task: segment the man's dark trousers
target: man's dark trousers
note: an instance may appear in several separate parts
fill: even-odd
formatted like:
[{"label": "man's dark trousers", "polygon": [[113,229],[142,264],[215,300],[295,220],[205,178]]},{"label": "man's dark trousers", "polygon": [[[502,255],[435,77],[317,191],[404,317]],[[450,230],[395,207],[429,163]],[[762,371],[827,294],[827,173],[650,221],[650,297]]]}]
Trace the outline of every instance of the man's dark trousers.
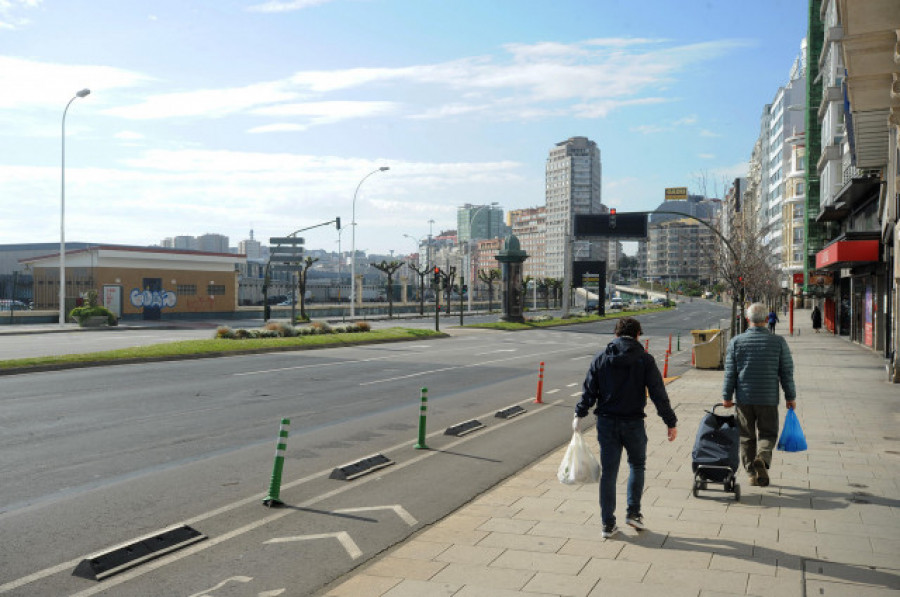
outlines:
[{"label": "man's dark trousers", "polygon": [[779,431],[778,406],[772,405],[746,405],[736,404],[740,430],[741,459],[745,470],[752,473],[752,463],[756,458],[760,458],[768,469],[771,463],[773,451],[776,445]]},{"label": "man's dark trousers", "polygon": [[627,503],[628,513],[640,514],[641,499],[644,483],[646,459],[647,437],[643,419],[619,419],[600,416],[597,420],[597,424],[601,466],[600,493],[601,517],[603,524],[615,524],[616,492],[616,484],[623,448],[625,449],[630,467],[630,473],[627,485]]}]

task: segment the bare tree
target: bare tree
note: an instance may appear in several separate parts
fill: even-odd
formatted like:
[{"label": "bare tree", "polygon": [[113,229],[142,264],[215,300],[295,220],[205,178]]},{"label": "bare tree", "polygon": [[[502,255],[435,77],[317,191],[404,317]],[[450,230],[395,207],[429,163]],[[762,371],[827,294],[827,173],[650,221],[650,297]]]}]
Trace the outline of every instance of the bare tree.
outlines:
[{"label": "bare tree", "polygon": [[486,271],[484,270],[478,270],[478,279],[480,280],[488,285],[489,303],[489,312],[491,312],[493,308],[493,282],[502,278],[502,273],[500,269],[495,268]]},{"label": "bare tree", "polygon": [[393,294],[393,276],[395,272],[403,266],[403,262],[399,261],[383,261],[379,264],[373,264],[373,267],[381,271],[387,275],[387,295],[389,307],[389,319],[392,319]]},{"label": "bare tree", "polygon": [[314,262],[318,262],[319,258],[307,257],[301,262],[298,274],[298,286],[300,313],[300,319],[304,321],[308,321],[308,317],[305,310],[305,296],[308,276],[308,272]]},{"label": "bare tree", "polygon": [[426,264],[422,265],[421,268],[411,262],[408,263],[409,268],[417,274],[419,280],[418,289],[420,308],[420,315],[424,315],[424,304],[425,296],[424,298],[425,280],[425,276],[432,269]]}]

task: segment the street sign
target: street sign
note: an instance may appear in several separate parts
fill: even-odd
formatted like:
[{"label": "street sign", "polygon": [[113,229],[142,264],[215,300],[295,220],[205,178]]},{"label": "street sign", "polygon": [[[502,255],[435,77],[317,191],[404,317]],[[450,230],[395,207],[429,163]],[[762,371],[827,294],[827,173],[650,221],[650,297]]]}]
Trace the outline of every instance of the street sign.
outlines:
[{"label": "street sign", "polygon": [[302,261],[303,257],[302,253],[297,253],[295,254],[276,254],[270,256],[270,262],[277,263],[294,263]]},{"label": "street sign", "polygon": [[621,213],[613,214],[612,222],[609,214],[574,214],[574,234],[576,238],[595,237],[604,237],[638,239],[645,239],[648,233],[647,214]]},{"label": "street sign", "polygon": [[305,243],[305,239],[301,237],[270,237],[269,242],[274,245],[301,245]]}]

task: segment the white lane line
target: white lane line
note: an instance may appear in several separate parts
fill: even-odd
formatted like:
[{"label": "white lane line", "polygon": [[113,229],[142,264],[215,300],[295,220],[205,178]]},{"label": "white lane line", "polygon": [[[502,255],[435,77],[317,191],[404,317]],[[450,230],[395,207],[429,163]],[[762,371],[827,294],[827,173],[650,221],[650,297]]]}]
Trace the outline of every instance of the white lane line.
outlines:
[{"label": "white lane line", "polygon": [[578,383],[570,383],[569,385],[568,383],[566,387],[572,387],[578,385]]},{"label": "white lane line", "polygon": [[577,397],[582,396],[582,393],[580,392],[576,393],[574,393],[569,396],[573,397]]},{"label": "white lane line", "polygon": [[233,376],[243,376],[263,374],[283,371],[304,369],[309,368],[318,368],[358,363],[386,360],[395,357],[391,356],[377,357],[362,359],[339,361],[331,363],[324,363],[300,365],[273,369],[234,373]]},{"label": "white lane line", "polygon": [[560,391],[559,389],[551,389],[553,390],[549,390],[545,393],[548,395],[556,393]]},{"label": "white lane line", "polygon": [[364,554],[346,531],[339,531],[339,532],[298,536],[273,538],[264,542],[264,544],[283,543],[292,542],[313,540],[317,539],[334,538],[338,540],[347,552],[351,559],[357,559]]},{"label": "white lane line", "polygon": [[472,356],[482,356],[492,354],[507,352],[515,352],[518,350],[516,349],[498,349],[496,350],[490,351],[482,353],[477,353]]},{"label": "white lane line", "polygon": [[435,373],[448,371],[452,370],[479,367],[491,364],[532,357],[541,357],[548,354],[553,354],[557,352],[568,352],[572,349],[567,347],[559,349],[555,351],[543,351],[538,353],[518,355],[511,357],[500,359],[490,360],[479,363],[446,367],[424,371],[406,375],[360,383],[359,386],[364,386],[390,382],[418,377]]}]

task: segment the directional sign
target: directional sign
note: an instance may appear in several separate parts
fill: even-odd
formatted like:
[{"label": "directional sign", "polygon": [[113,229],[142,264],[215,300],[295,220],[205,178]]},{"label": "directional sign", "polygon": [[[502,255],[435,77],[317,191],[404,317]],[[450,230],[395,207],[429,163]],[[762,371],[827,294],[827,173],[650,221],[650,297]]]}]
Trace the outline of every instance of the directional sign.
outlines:
[{"label": "directional sign", "polygon": [[609,214],[574,214],[574,235],[578,238],[593,237],[597,236],[604,237],[642,239],[648,236],[647,214],[619,213],[615,216],[615,225],[611,228]]},{"label": "directional sign", "polygon": [[304,244],[305,239],[301,237],[270,237],[269,242],[274,245],[291,245]]},{"label": "directional sign", "polygon": [[270,262],[276,263],[286,263],[299,262],[303,260],[303,256],[300,252],[295,254],[276,254],[270,256]]}]

